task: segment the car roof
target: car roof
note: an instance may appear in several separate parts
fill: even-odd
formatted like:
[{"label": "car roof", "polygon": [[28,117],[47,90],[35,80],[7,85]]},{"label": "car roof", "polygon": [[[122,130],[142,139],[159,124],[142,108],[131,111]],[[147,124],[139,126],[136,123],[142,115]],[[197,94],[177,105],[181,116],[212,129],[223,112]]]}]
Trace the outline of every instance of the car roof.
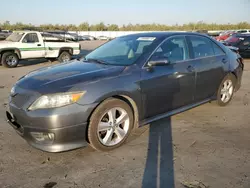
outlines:
[{"label": "car roof", "polygon": [[246,34],[238,34],[237,37],[242,37],[242,38],[246,37],[250,37],[250,34],[248,33],[244,33]]},{"label": "car roof", "polygon": [[35,31],[25,30],[18,30],[13,32],[22,33],[37,33],[39,31]]},{"label": "car roof", "polygon": [[128,36],[141,37],[168,37],[174,35],[191,35],[204,36],[208,36],[205,34],[194,32],[184,32],[186,31],[180,32],[181,31],[177,32],[167,32],[163,31],[165,32],[146,32],[131,34],[125,36],[121,36],[124,37]]}]

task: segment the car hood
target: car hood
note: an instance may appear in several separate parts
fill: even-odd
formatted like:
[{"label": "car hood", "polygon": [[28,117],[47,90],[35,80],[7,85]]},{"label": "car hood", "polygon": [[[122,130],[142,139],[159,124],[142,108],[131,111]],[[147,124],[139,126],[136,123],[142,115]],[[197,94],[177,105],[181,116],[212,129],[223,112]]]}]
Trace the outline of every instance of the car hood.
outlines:
[{"label": "car hood", "polygon": [[121,66],[115,66],[86,62],[76,60],[76,61],[60,64],[44,68],[31,72],[22,78],[17,82],[17,86],[21,88],[36,91],[40,93],[46,93],[63,92],[76,90],[82,89],[84,84],[89,84],[93,82],[100,81],[101,79],[113,77],[117,76],[123,71],[125,67]]},{"label": "car hood", "polygon": [[4,41],[0,41],[0,48],[5,48],[12,47],[16,47],[17,46],[16,42],[14,42],[3,40]]}]

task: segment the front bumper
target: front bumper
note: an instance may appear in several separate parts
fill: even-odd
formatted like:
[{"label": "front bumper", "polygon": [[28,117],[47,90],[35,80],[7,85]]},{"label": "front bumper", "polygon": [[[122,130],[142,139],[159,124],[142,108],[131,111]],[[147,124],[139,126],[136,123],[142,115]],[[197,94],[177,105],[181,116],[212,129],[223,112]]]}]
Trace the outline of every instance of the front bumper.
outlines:
[{"label": "front bumper", "polygon": [[[85,146],[87,145],[86,134],[87,127],[88,123],[87,122],[90,115],[93,110],[96,106],[96,104],[82,106],[82,105],[75,104],[56,109],[52,109],[31,111],[26,111],[15,107],[11,102],[9,106],[9,111],[6,111],[6,115],[7,121],[17,132],[20,136],[24,138],[29,144],[41,150],[49,152],[60,152],[74,149]],[[54,135],[53,139],[49,142],[45,142],[37,139],[31,134],[35,132],[45,134],[49,133]]]}]

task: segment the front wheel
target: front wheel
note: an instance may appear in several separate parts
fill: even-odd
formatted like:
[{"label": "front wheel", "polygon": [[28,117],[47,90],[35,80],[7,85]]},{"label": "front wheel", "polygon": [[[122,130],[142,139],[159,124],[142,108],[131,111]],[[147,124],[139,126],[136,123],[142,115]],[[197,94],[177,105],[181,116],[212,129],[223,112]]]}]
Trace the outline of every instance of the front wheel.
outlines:
[{"label": "front wheel", "polygon": [[235,81],[236,81],[234,76],[230,74],[231,75],[226,76],[221,83],[221,84],[217,92],[217,104],[220,106],[226,106],[232,99],[234,93],[235,85]]},{"label": "front wheel", "polygon": [[15,53],[11,52],[7,52],[2,55],[2,60],[1,62],[4,67],[11,68],[17,67],[18,63],[19,65],[19,59],[18,57]]},{"label": "front wheel", "polygon": [[126,102],[116,99],[111,98],[105,101],[98,106],[92,115],[90,121],[88,131],[88,139],[90,144],[94,149],[102,151],[108,151],[116,148],[123,144],[129,135],[133,126],[134,119],[132,111],[130,106]]}]

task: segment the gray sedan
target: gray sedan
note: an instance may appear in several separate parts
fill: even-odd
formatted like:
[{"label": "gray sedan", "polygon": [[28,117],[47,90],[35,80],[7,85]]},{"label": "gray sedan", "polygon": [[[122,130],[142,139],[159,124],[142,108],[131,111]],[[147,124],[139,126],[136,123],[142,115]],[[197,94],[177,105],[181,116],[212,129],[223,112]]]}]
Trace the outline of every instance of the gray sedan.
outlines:
[{"label": "gray sedan", "polygon": [[207,36],[196,33],[170,33],[160,32],[158,33],[148,33],[136,34],[120,37],[106,43],[89,54],[85,58],[41,69],[30,73],[24,76],[13,86],[9,99],[9,109],[6,113],[7,120],[26,141],[33,146],[42,150],[52,152],[60,152],[85,146],[89,144],[97,150],[106,151],[116,148],[123,144],[133,129],[211,101],[216,100],[218,105],[225,106],[231,101],[234,93],[240,88],[242,75],[244,66],[243,61],[239,54],[231,50],[220,43]]}]

